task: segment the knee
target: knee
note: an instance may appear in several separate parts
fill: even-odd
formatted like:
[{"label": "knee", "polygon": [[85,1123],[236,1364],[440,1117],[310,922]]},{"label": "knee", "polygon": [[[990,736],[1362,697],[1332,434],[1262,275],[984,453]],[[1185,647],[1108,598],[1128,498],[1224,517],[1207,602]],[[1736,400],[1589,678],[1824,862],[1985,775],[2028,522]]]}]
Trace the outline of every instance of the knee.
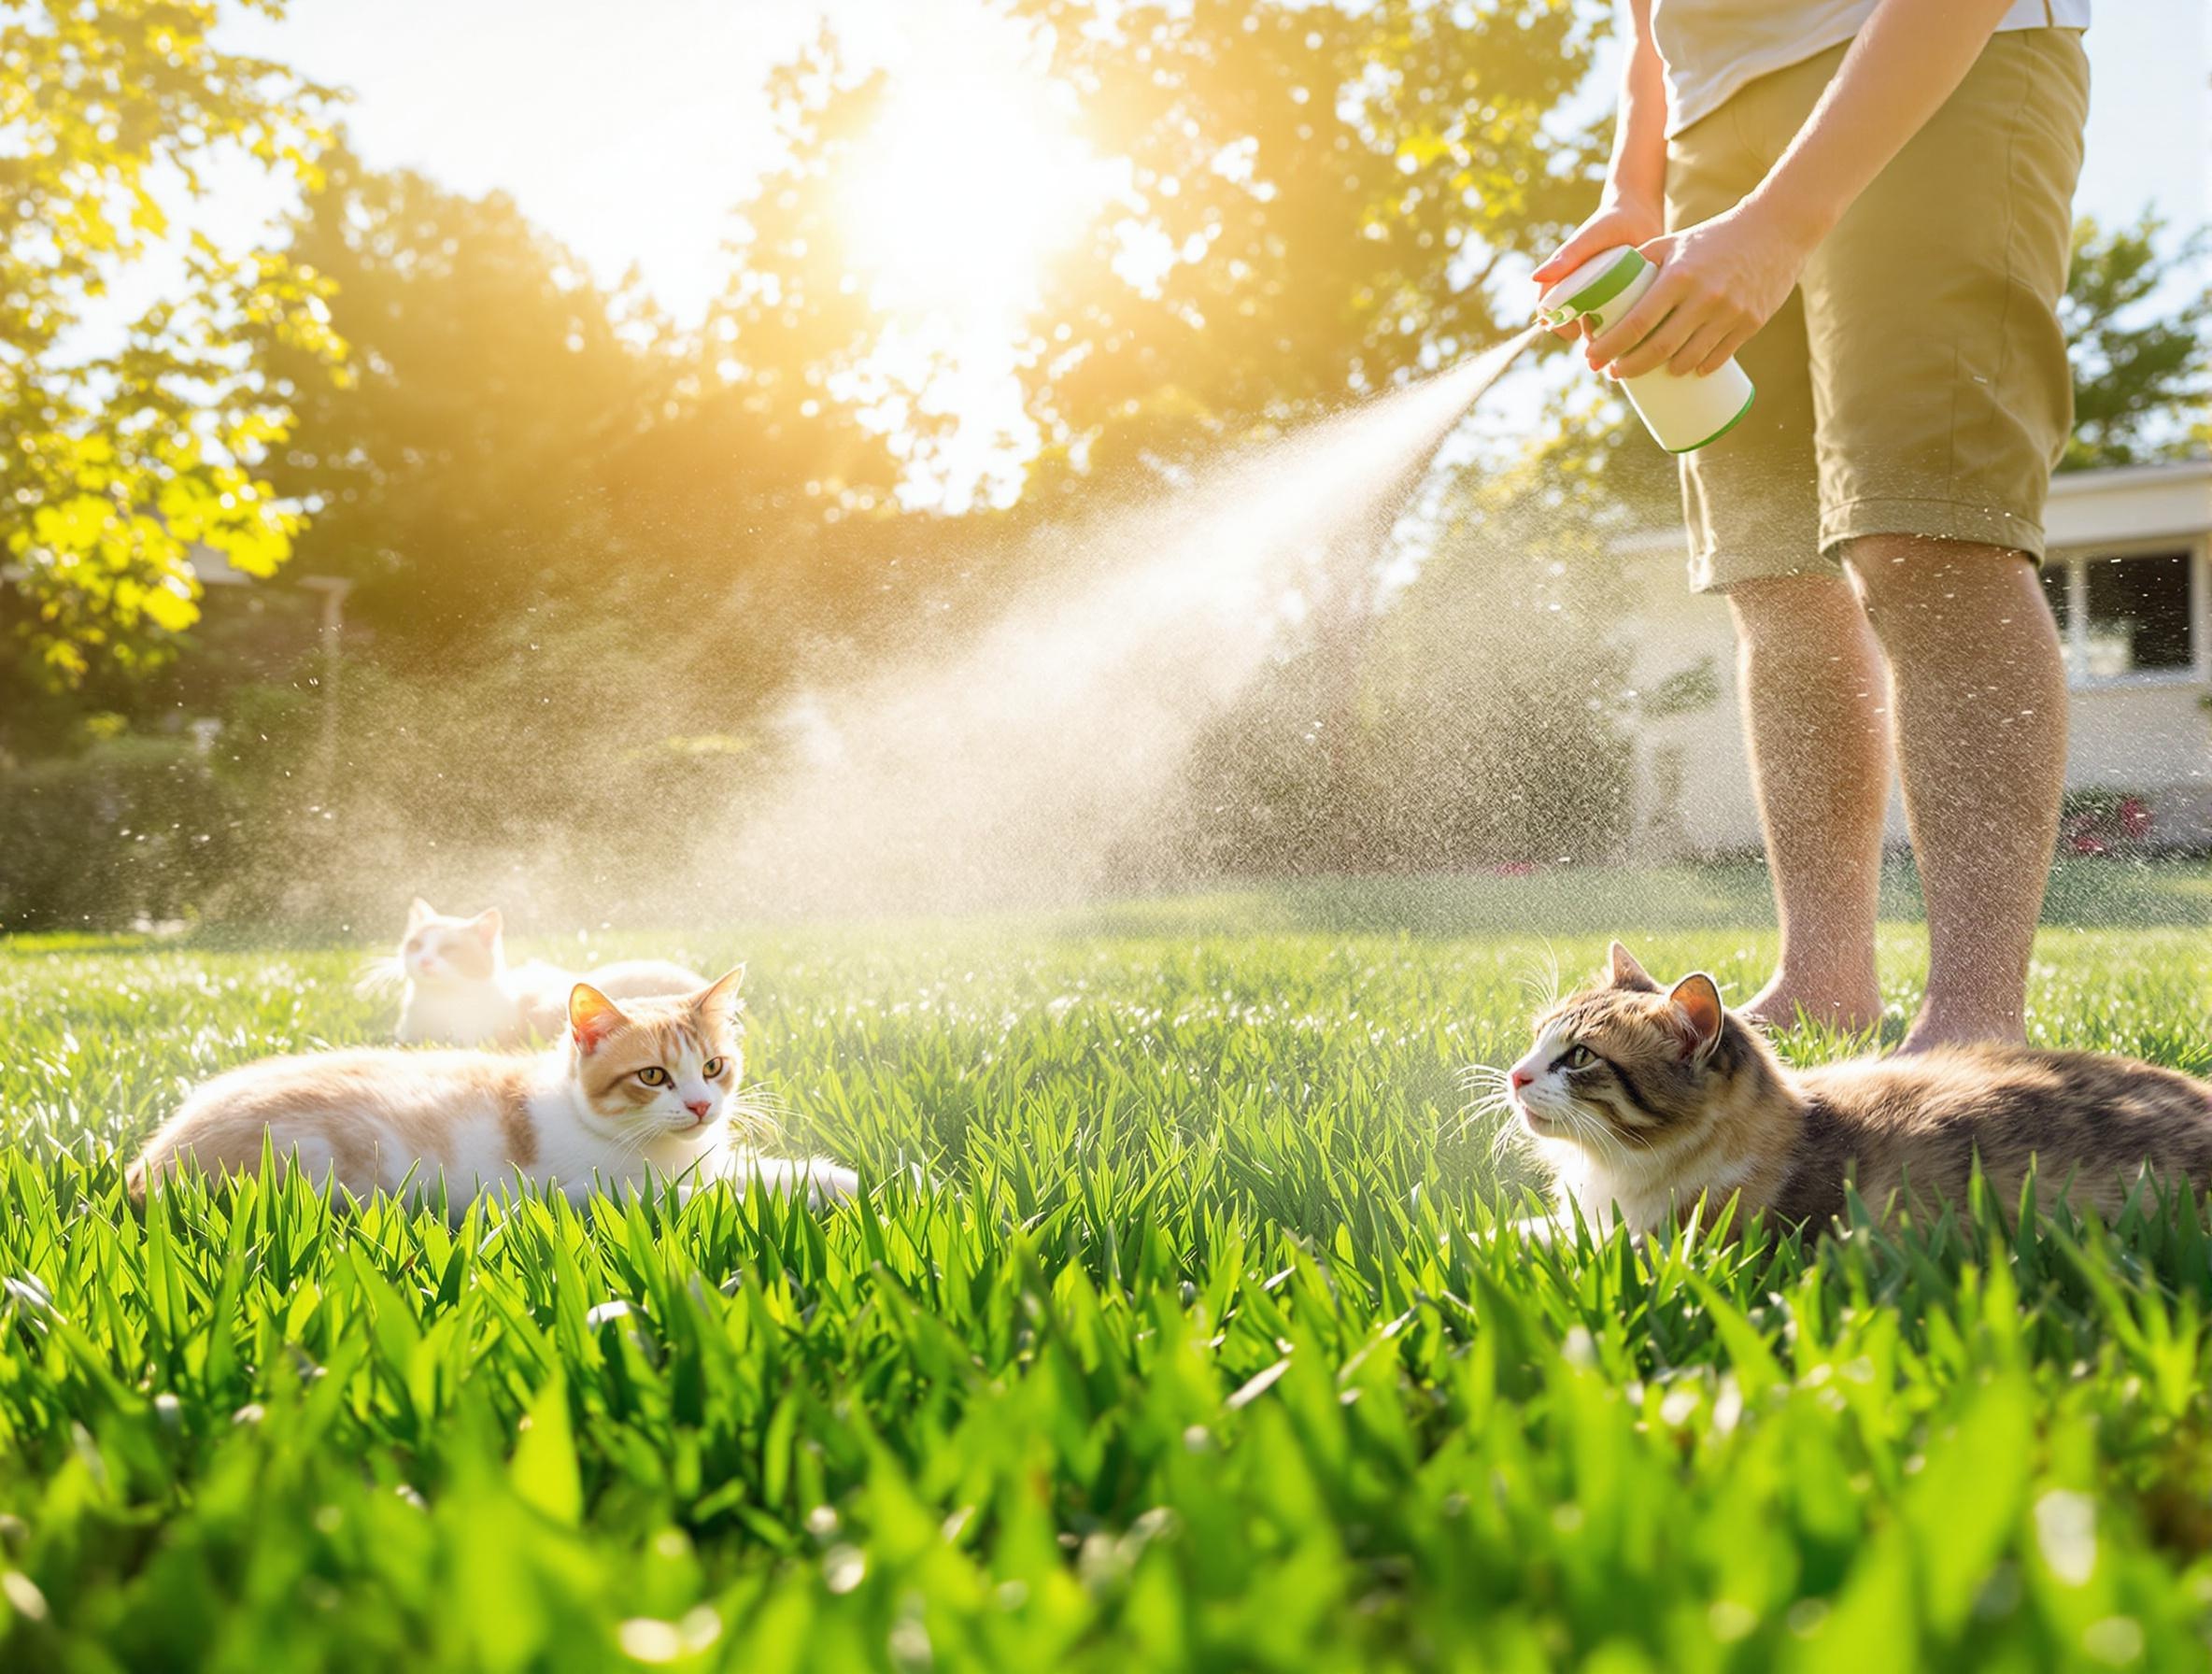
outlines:
[{"label": "knee", "polygon": [[2027,555],[2016,549],[1983,544],[1906,535],[1863,537],[1848,544],[1845,560],[1864,596],[1870,613],[1907,608],[1938,615],[1962,607],[1976,607],[1987,598],[2039,589],[2036,568]]},{"label": "knee", "polygon": [[2042,634],[2051,632],[2049,611],[2034,560],[2017,549],[1982,544],[1908,536],[1877,536],[1852,542],[1846,558],[1865,597],[1866,614],[1884,641],[1892,644],[1930,636],[1956,646],[1962,634],[1971,641],[2019,626]]}]

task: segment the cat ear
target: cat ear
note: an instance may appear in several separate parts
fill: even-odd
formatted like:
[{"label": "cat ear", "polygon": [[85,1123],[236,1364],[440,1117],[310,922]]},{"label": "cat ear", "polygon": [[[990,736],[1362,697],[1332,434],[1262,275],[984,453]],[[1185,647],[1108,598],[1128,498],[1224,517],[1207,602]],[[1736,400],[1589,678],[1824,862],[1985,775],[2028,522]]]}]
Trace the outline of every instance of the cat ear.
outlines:
[{"label": "cat ear", "polygon": [[410,931],[435,915],[435,911],[426,900],[418,896],[411,901],[408,912],[407,924]]},{"label": "cat ear", "polygon": [[730,970],[702,991],[693,1004],[704,1014],[725,1018],[733,1016],[741,1008],[740,989],[745,974],[745,966],[741,963]]},{"label": "cat ear", "polygon": [[469,921],[469,926],[487,947],[496,944],[500,938],[503,927],[503,915],[497,908],[483,911]]},{"label": "cat ear", "polygon": [[588,984],[577,983],[570,991],[568,1014],[572,1034],[582,1052],[588,1056],[614,1032],[627,1024],[629,1019],[609,999]]},{"label": "cat ear", "polygon": [[1609,958],[1610,986],[1619,988],[1657,993],[1659,986],[1621,942],[1615,939],[1610,945]]},{"label": "cat ear", "polygon": [[1679,1014],[1689,1036],[1691,1058],[1703,1057],[1719,1041],[1725,1020],[1725,1010],[1712,978],[1700,972],[1681,979],[1667,995]]}]

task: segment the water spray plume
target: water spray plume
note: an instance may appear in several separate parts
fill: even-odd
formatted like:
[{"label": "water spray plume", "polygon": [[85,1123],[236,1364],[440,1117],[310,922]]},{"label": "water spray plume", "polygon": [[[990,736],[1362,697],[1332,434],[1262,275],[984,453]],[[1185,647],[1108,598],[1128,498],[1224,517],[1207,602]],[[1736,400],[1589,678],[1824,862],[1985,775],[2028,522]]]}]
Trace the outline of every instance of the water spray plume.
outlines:
[{"label": "water spray plume", "polygon": [[1055,541],[1057,580],[1024,593],[983,633],[953,653],[929,649],[850,689],[803,694],[787,713],[801,766],[782,784],[734,816],[734,851],[719,837],[699,867],[745,911],[920,911],[1067,902],[1098,887],[1114,847],[1143,829],[1200,732],[1249,687],[1299,623],[1343,588],[1360,585],[1448,433],[1536,336],[1534,328],[1452,370],[1233,456],[1189,483]]}]

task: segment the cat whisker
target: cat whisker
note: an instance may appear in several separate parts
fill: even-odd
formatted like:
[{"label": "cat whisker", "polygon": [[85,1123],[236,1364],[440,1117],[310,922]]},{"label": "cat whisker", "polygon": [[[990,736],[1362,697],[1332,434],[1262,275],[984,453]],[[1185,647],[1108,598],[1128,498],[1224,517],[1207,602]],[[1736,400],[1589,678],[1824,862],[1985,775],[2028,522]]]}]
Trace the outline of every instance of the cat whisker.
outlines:
[{"label": "cat whisker", "polygon": [[1568,1137],[1609,1161],[1626,1163],[1627,1154],[1619,1135],[1607,1124],[1571,1106],[1553,1118],[1566,1129]]},{"label": "cat whisker", "polygon": [[375,998],[390,993],[404,986],[405,979],[404,969],[397,958],[389,955],[369,958],[363,960],[358,972],[354,986],[356,994],[365,998]]},{"label": "cat whisker", "polygon": [[1483,1116],[1508,1111],[1511,1108],[1511,1095],[1506,1087],[1500,1085],[1488,1088],[1470,1098],[1461,1110],[1461,1114],[1468,1124]]},{"label": "cat whisker", "polygon": [[772,1142],[782,1138],[786,1124],[779,1118],[780,1113],[747,1102],[732,1102],[728,1111],[729,1124],[734,1133],[743,1128],[742,1137],[757,1143]]},{"label": "cat whisker", "polygon": [[787,1097],[764,1083],[750,1083],[737,1088],[732,1096],[733,1101],[739,1108],[767,1113],[781,1117],[788,1117],[794,1108]]},{"label": "cat whisker", "polygon": [[1648,1152],[1652,1148],[1652,1142],[1639,1135],[1600,1118],[1595,1120],[1593,1125],[1603,1132],[1613,1146],[1615,1157],[1625,1163],[1629,1160],[1631,1152]]},{"label": "cat whisker", "polygon": [[1604,1119],[1588,1116],[1576,1112],[1576,1128],[1602,1147],[1617,1161],[1626,1162],[1627,1151],[1622,1134]]},{"label": "cat whisker", "polygon": [[1534,1137],[1524,1125],[1510,1118],[1498,1123],[1492,1139],[1490,1159],[1494,1168],[1502,1162],[1509,1154],[1533,1149]]},{"label": "cat whisker", "polygon": [[623,1168],[640,1159],[648,1146],[660,1136],[657,1131],[647,1130],[633,1135],[622,1133],[614,1134],[611,1142],[617,1153],[617,1167]]},{"label": "cat whisker", "polygon": [[1516,978],[1520,985],[1531,997],[1538,1012],[1548,1010],[1558,1000],[1561,984],[1561,973],[1556,948],[1547,940],[1544,944],[1540,963],[1536,963],[1536,956],[1531,956],[1531,969],[1524,971]]}]

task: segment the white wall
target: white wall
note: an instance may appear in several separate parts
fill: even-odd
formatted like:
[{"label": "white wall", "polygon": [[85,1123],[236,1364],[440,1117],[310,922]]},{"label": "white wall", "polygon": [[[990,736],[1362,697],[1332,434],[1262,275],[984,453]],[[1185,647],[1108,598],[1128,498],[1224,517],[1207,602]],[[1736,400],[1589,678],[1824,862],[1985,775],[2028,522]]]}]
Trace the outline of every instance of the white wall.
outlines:
[{"label": "white wall", "polygon": [[[2199,703],[2212,689],[2212,463],[2082,474],[2059,479],[2049,516],[2054,559],[2185,542],[2196,555],[2196,668],[2192,674],[2142,676],[2104,684],[2077,684],[2070,693],[2068,785],[2151,791],[2159,835],[2200,841],[2212,836],[2212,716]],[[1630,683],[1639,693],[1709,659],[1719,682],[1716,701],[1697,713],[1636,720],[1638,845],[1644,857],[1755,850],[1761,839],[1737,710],[1734,638],[1727,607],[1720,598],[1688,593],[1682,537],[1676,532],[1635,537],[1617,548],[1630,597],[1622,633],[1631,655]],[[1901,800],[1893,788],[1889,818],[1893,842],[1906,839]]]}]

